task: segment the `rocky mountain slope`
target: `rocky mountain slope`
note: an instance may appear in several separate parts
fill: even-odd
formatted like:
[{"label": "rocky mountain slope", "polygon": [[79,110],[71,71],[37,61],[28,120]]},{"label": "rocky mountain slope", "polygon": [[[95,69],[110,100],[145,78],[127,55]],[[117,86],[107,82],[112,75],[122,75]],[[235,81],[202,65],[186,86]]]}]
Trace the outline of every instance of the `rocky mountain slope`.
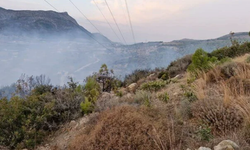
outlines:
[{"label": "rocky mountain slope", "polygon": [[69,34],[68,36],[74,37],[76,36],[83,37],[88,39],[92,39],[89,36],[102,40],[104,40],[107,42],[111,42],[107,38],[99,34],[93,34],[88,31],[83,27],[78,24],[75,19],[70,16],[67,12],[60,13],[52,11],[43,11],[15,10],[8,10],[0,7],[0,34],[9,35],[31,34],[35,34],[40,36],[48,34],[52,35],[54,34],[58,35],[65,34]]}]

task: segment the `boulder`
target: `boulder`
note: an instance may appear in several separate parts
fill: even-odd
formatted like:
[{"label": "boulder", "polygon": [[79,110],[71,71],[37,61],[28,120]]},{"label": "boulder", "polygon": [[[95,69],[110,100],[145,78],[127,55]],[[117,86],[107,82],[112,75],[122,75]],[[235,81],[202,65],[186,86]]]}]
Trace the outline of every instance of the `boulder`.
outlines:
[{"label": "boulder", "polygon": [[225,140],[221,142],[216,146],[215,145],[214,150],[238,150],[239,148],[239,146],[234,142],[230,140]]},{"label": "boulder", "polygon": [[138,87],[137,83],[133,83],[128,86],[128,90],[131,92],[135,92],[137,87]]},{"label": "boulder", "polygon": [[205,147],[201,147],[197,150],[212,150],[209,148]]}]

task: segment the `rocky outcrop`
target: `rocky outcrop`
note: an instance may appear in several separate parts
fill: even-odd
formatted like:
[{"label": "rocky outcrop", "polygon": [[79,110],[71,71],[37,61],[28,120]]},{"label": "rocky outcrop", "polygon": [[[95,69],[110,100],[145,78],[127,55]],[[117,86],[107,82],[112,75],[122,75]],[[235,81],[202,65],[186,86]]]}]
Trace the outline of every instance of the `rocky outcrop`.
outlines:
[{"label": "rocky outcrop", "polygon": [[239,146],[234,142],[230,140],[225,140],[221,142],[216,146],[215,145],[214,150],[239,150]]}]

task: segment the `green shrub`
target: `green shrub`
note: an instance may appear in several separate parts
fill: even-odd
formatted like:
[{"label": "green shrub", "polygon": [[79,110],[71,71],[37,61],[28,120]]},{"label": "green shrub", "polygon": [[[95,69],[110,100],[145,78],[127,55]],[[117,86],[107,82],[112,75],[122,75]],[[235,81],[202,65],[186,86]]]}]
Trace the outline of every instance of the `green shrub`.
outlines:
[{"label": "green shrub", "polygon": [[218,62],[219,65],[223,64],[227,62],[231,62],[232,61],[231,58],[227,57],[223,58]]},{"label": "green shrub", "polygon": [[161,89],[166,86],[166,82],[159,80],[157,81],[152,81],[145,83],[142,84],[141,87],[142,90],[153,91],[157,91]]},{"label": "green shrub", "polygon": [[159,73],[158,76],[159,79],[166,80],[170,79],[169,73],[167,71],[163,71]]},{"label": "green shrub", "polygon": [[209,54],[212,58],[212,56],[219,58],[217,59],[220,60],[227,57],[231,58],[235,58],[235,57],[243,55],[250,52],[250,42],[246,42],[242,44],[237,43],[230,47],[225,47],[218,49],[214,51]]},{"label": "green shrub", "polygon": [[84,93],[86,97],[87,97],[90,102],[95,103],[98,98],[100,94],[100,87],[96,80],[95,76],[89,76],[91,77],[87,77],[85,81],[86,83],[84,87]]},{"label": "green shrub", "polygon": [[188,101],[193,102],[197,100],[198,99],[196,95],[191,91],[189,90],[190,91],[186,91],[185,90],[184,95],[188,100]]},{"label": "green shrub", "polygon": [[194,101],[198,100],[197,96],[195,95],[192,89],[193,88],[188,87],[184,85],[182,85],[180,86],[183,92],[184,97],[190,102],[194,102]]},{"label": "green shrub", "polygon": [[123,95],[122,91],[116,91],[116,96],[120,97],[124,96]]},{"label": "green shrub", "polygon": [[195,53],[193,54],[192,59],[192,63],[189,65],[188,70],[189,71],[194,74],[197,75],[197,71],[205,70],[205,71],[211,68],[211,65],[210,65],[212,61],[215,61],[213,57],[213,59],[209,58],[207,53],[202,49],[197,49]]},{"label": "green shrub", "polygon": [[87,114],[93,111],[93,108],[94,110],[92,103],[87,99],[89,98],[85,98],[85,101],[83,102],[81,102],[80,107],[81,105],[81,109],[84,114]]},{"label": "green shrub", "polygon": [[151,105],[151,99],[152,97],[150,92],[142,91],[137,91],[134,97],[135,103],[140,104],[142,104],[148,107],[152,106]]},{"label": "green shrub", "polygon": [[11,148],[12,149],[20,149],[27,148],[31,149],[43,141],[44,137],[50,133],[58,129],[60,125],[66,122],[79,117],[82,115],[81,107],[80,106],[81,102],[84,102],[84,94],[81,86],[76,86],[74,90],[70,87],[56,88],[50,86],[41,85],[34,87],[30,94],[23,97],[12,97],[9,101],[6,99],[0,99],[0,144]]},{"label": "green shrub", "polygon": [[202,125],[202,127],[201,125],[198,131],[198,134],[201,140],[206,141],[208,141],[209,142],[213,137],[211,130],[211,128],[210,127],[206,125]]},{"label": "green shrub", "polygon": [[250,63],[250,57],[249,55],[245,61],[247,62],[245,63]]},{"label": "green shrub", "polygon": [[159,99],[162,101],[167,103],[169,101],[169,97],[168,93],[162,93],[164,94],[159,94],[158,96],[158,100]]}]

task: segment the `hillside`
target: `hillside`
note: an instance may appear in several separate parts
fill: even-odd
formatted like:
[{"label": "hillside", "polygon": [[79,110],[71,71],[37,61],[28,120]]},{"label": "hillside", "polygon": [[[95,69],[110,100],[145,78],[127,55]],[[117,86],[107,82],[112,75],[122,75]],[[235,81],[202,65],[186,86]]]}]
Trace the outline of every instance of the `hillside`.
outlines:
[{"label": "hillside", "polygon": [[250,42],[240,44],[236,43],[232,46],[219,49],[208,53],[201,49],[196,50],[193,55],[188,55],[172,62],[166,69],[138,70],[125,77],[124,81],[115,78],[115,74],[104,63],[100,68],[99,72],[93,74],[84,80],[84,85],[80,84],[69,78],[67,85],[60,87],[50,84],[50,80],[43,75],[39,76],[22,76],[18,81],[16,95],[9,100],[5,98],[0,99],[0,149],[21,149],[25,148],[43,150],[82,150],[111,149],[135,149],[149,150],[153,149],[160,150],[170,149],[205,150],[250,150],[250,107],[249,102],[250,90]]},{"label": "hillside", "polygon": [[77,37],[92,40],[89,36],[91,36],[98,39],[103,41],[110,42],[110,40],[105,37],[101,35],[91,33],[77,23],[75,19],[70,16],[67,12],[60,13],[53,11],[39,11],[19,10],[21,11],[15,10],[8,10],[0,7],[0,35],[10,36],[17,35],[26,35],[30,36],[34,35],[42,37],[43,36],[50,35],[51,37],[55,36],[59,36],[66,35],[72,37]]}]

